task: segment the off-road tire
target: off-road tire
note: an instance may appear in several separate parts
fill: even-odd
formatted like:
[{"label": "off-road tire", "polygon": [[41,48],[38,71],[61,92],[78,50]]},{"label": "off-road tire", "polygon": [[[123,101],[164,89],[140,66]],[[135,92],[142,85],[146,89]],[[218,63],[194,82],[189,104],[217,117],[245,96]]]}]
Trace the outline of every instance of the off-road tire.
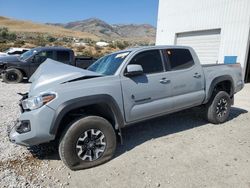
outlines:
[{"label": "off-road tire", "polygon": [[[104,163],[110,160],[113,156],[115,152],[116,148],[116,135],[114,129],[110,123],[105,119],[101,117],[95,116],[88,116],[80,119],[72,123],[67,130],[65,130],[61,137],[59,144],[59,154],[61,159],[67,167],[68,166],[71,170],[79,170],[93,167]],[[89,130],[99,130],[104,136],[106,144],[104,151],[100,157],[95,160],[91,161],[87,161],[82,159],[78,156],[79,154],[77,150],[77,145],[82,135]],[[91,136],[92,139],[92,133]]]},{"label": "off-road tire", "polygon": [[214,94],[212,98],[210,100],[205,106],[205,114],[207,119],[210,123],[217,124],[223,123],[228,119],[230,112],[230,110],[232,103],[231,99],[228,93],[224,91],[219,91],[218,93]]},{"label": "off-road tire", "polygon": [[23,74],[20,70],[13,68],[9,69],[8,68],[2,76],[3,81],[6,83],[18,83],[22,82],[23,78]]}]

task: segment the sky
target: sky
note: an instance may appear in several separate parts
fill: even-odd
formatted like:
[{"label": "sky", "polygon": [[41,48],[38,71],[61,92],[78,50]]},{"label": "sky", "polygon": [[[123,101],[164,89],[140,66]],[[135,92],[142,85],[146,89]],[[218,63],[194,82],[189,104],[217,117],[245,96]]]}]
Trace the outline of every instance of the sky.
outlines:
[{"label": "sky", "polygon": [[111,24],[128,24],[132,23],[137,24],[150,24],[156,27],[157,20],[158,0],[0,0],[0,16],[3,16],[18,19],[24,20],[28,20],[40,23],[63,23],[91,18],[93,17],[101,19]]}]

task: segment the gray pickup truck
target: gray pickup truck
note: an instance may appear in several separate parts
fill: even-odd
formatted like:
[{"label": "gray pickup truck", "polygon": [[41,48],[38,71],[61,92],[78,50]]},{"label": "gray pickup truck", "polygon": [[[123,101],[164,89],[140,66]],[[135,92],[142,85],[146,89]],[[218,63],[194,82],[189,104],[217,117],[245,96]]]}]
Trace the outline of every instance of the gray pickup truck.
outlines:
[{"label": "gray pickup truck", "polygon": [[128,49],[110,54],[101,58],[85,70],[60,63],[50,59],[41,65],[30,79],[32,83],[29,93],[24,94],[20,102],[22,112],[16,123],[8,128],[10,141],[20,145],[28,146],[57,141],[61,159],[70,169],[75,170],[89,168],[103,163],[111,159],[115,151],[118,138],[122,140],[122,128],[132,124],[185,109],[197,106],[204,108],[206,118],[210,123],[219,124],[225,122],[229,116],[230,108],[233,103],[234,94],[243,88],[242,71],[239,64],[229,65],[201,65],[194,50],[190,47],[176,46],[153,46]]},{"label": "gray pickup truck", "polygon": [[0,74],[2,77],[4,82],[9,83],[18,83],[23,81],[23,77],[29,79],[39,66],[48,58],[70,65],[82,68],[86,68],[92,64],[97,59],[90,57],[76,57],[71,49],[63,47],[55,47],[49,46],[47,47],[40,47],[34,48],[24,53],[20,56],[13,56],[0,57]]}]

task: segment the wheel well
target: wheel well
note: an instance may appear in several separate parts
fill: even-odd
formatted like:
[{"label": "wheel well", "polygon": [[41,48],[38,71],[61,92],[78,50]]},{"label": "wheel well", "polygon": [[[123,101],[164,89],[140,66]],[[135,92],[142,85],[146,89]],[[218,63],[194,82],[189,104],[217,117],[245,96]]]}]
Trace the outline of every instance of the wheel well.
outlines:
[{"label": "wheel well", "polygon": [[230,98],[233,94],[233,86],[231,82],[232,81],[226,80],[224,81],[222,81],[216,84],[214,88],[214,93],[217,93],[219,91],[223,91],[227,92],[230,96]]},{"label": "wheel well", "polygon": [[23,77],[27,77],[27,75],[25,71],[21,69],[17,69],[22,72],[23,76]]},{"label": "wheel well", "polygon": [[104,118],[108,121],[110,122],[114,129],[116,129],[116,119],[114,114],[110,106],[104,103],[99,103],[101,104],[95,104],[82,107],[74,109],[70,111],[65,114],[60,122],[59,127],[56,134],[56,139],[60,139],[61,136],[64,131],[69,127],[70,123],[71,123],[80,118],[85,116],[92,115],[99,116]]},{"label": "wheel well", "polygon": [[6,69],[4,70],[11,69],[16,69],[20,71],[22,73],[23,77],[27,77],[27,75],[25,71],[21,69],[14,67],[6,67]]}]

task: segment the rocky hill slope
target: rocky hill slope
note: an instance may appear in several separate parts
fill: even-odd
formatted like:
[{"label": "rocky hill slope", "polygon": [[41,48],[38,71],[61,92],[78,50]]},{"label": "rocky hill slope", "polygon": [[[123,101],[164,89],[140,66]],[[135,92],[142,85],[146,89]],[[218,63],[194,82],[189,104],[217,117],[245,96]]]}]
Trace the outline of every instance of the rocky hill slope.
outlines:
[{"label": "rocky hill slope", "polygon": [[155,27],[152,26],[148,24],[117,24],[113,25],[109,24],[102,20],[95,18],[92,18],[88,19],[79,21],[71,22],[65,24],[59,23],[48,23],[48,25],[51,25],[58,26],[76,31],[91,33],[103,39],[110,40],[115,40],[119,39],[128,40],[136,40],[154,42],[155,40],[156,31]]}]

